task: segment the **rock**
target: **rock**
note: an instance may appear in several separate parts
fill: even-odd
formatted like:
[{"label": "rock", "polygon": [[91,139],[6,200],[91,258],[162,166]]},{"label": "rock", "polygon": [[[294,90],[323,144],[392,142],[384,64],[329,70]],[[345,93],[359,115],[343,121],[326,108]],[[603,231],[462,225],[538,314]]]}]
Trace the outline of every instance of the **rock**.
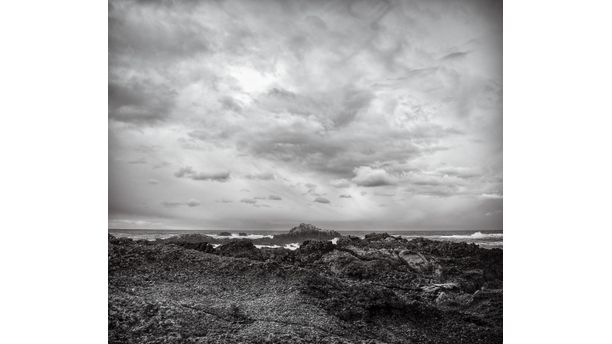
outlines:
[{"label": "rock", "polygon": [[382,233],[370,233],[365,235],[365,240],[370,241],[377,241],[384,240],[391,237],[388,233],[384,232]]},{"label": "rock", "polygon": [[[253,244],[266,242],[241,238],[214,239],[197,233],[154,242],[136,241],[109,236],[108,264],[109,284],[109,343],[262,343],[267,341],[273,343],[501,343],[503,329],[502,250],[486,250],[472,245],[419,239],[409,240],[375,232],[365,238],[339,236],[336,246],[328,240],[316,240],[319,232],[304,224],[300,230],[280,235],[283,239],[293,243],[304,234],[307,238],[296,251],[279,248],[256,248]],[[221,243],[214,249],[212,243]]]},{"label": "rock", "polygon": [[303,242],[299,249],[296,251],[300,254],[314,254],[312,253],[323,254],[329,252],[335,249],[335,245],[330,241],[308,240]]},{"label": "rock", "polygon": [[422,254],[418,252],[414,252],[410,250],[404,250],[399,253],[399,257],[412,269],[418,272],[427,272],[432,270],[433,266],[426,257]]},{"label": "rock", "polygon": [[226,256],[230,256],[240,258],[247,258],[255,260],[262,260],[262,254],[254,245],[250,240],[236,240],[220,246],[217,249],[221,255]]},{"label": "rock", "polygon": [[473,299],[472,295],[465,293],[454,293],[441,291],[435,300],[435,303],[440,306],[457,308],[458,307],[464,307],[470,304]]},{"label": "rock", "polygon": [[206,242],[177,242],[176,245],[181,246],[188,249],[193,249],[199,251],[208,253],[212,253],[215,252],[214,246]]},{"label": "rock", "polygon": [[289,235],[296,236],[315,236],[332,237],[332,238],[341,236],[341,234],[335,231],[321,229],[313,225],[309,224],[301,223],[301,224],[293,228],[289,231]]},{"label": "rock", "polygon": [[442,283],[438,284],[434,284],[421,287],[423,291],[427,293],[433,293],[437,292],[441,290],[454,290],[459,288],[459,285],[456,283]]}]

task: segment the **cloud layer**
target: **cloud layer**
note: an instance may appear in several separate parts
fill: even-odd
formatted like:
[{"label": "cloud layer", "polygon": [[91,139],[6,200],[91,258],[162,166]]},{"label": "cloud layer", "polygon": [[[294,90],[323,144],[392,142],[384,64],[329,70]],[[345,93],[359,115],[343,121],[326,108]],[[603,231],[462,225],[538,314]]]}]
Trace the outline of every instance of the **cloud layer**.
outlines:
[{"label": "cloud layer", "polygon": [[502,155],[501,2],[483,0],[435,1],[254,1],[238,0],[196,2],[111,0],[109,10],[109,216],[112,223],[168,228],[237,227],[289,228],[296,222],[313,222],[340,228],[459,228],[502,229]]}]

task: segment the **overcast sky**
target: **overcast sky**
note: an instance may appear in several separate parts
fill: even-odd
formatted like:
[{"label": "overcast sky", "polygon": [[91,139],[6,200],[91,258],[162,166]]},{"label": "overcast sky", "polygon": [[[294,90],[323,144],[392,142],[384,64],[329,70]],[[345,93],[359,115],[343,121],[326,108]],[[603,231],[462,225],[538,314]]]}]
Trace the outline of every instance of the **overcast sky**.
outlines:
[{"label": "overcast sky", "polygon": [[302,221],[333,229],[502,229],[502,2],[461,0],[375,1],[248,1],[109,1],[109,228],[149,228],[206,229],[229,228],[288,229]]}]

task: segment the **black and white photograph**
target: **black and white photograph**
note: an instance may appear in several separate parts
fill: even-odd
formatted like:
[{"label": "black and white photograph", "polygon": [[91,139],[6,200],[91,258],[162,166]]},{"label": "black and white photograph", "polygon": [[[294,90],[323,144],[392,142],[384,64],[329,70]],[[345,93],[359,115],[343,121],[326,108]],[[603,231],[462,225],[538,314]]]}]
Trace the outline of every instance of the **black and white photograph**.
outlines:
[{"label": "black and white photograph", "polygon": [[108,341],[114,343],[499,343],[503,342],[502,3],[496,0],[349,0],[327,1],[303,0],[151,1],[115,0],[109,1],[108,150],[109,161],[108,236]]},{"label": "black and white photograph", "polygon": [[29,0],[4,3],[0,25],[0,146],[1,272],[0,343],[187,344],[438,344],[609,343],[609,266],[612,236],[608,195],[612,194],[610,83],[612,79],[611,5],[604,1],[504,0],[159,0],[55,1]]}]

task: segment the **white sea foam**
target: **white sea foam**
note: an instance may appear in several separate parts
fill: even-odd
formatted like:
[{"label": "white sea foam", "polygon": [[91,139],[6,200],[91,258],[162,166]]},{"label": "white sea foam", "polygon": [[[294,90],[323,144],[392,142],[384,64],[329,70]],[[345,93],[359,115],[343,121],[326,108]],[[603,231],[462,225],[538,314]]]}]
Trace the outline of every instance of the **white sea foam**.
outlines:
[{"label": "white sea foam", "polygon": [[242,236],[237,233],[231,233],[231,235],[230,236],[226,236],[215,234],[205,234],[208,236],[217,239],[257,239],[268,238],[272,239],[274,235],[268,235],[250,234],[244,235]]},{"label": "white sea foam", "polygon": [[143,234],[123,233],[117,232],[119,233],[110,233],[114,236],[118,238],[130,238],[134,240],[141,240],[154,241],[158,239],[166,239],[177,236],[177,234],[168,234],[164,233],[156,234],[149,233]]},{"label": "white sea foam", "polygon": [[297,249],[301,246],[297,243],[289,243],[291,244],[287,244],[283,247],[286,248],[284,249],[295,250]]},{"label": "white sea foam", "polygon": [[279,248],[282,246],[276,245],[254,245],[255,247],[259,249],[264,248]]},{"label": "white sea foam", "polygon": [[486,239],[503,238],[503,233],[498,233],[484,234],[481,232],[476,232],[470,235],[455,235],[443,236],[439,236],[440,238],[461,239]]}]

